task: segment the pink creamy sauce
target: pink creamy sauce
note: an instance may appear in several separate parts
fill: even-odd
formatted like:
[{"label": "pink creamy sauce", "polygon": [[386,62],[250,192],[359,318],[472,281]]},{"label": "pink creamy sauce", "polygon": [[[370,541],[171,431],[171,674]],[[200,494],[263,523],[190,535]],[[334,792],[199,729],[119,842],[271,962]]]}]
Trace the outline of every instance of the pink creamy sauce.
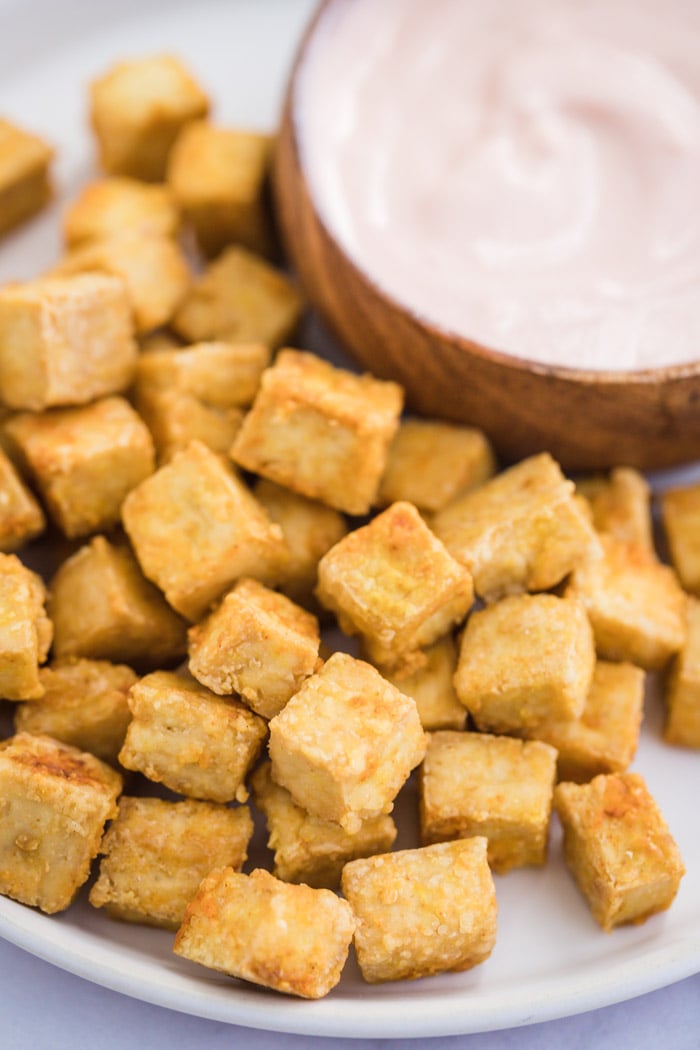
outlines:
[{"label": "pink creamy sauce", "polygon": [[352,260],[385,292],[429,323],[503,352],[537,361],[580,368],[633,370],[700,359],[700,2],[696,0],[332,0],[320,18],[299,72],[294,111],[304,171],[321,218]]}]

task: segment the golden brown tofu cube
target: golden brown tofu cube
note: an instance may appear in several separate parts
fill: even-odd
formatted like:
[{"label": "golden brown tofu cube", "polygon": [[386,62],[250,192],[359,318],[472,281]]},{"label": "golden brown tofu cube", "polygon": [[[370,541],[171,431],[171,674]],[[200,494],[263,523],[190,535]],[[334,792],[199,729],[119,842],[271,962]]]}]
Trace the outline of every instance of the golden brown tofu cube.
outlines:
[{"label": "golden brown tofu cube", "polygon": [[40,699],[18,705],[15,714],[15,731],[38,735],[43,734],[88,752],[115,766],[131,717],[127,697],[128,690],[137,680],[136,673],[126,665],[78,658],[67,658],[40,669],[39,680],[44,692]]},{"label": "golden brown tofu cube", "polygon": [[488,841],[488,862],[494,872],[503,874],[514,868],[529,865],[542,866],[546,860],[552,797],[556,773],[556,750],[542,741],[521,741],[510,737],[468,732],[440,731],[429,734],[426,756],[421,768],[420,789],[420,812],[421,836],[424,844],[483,835]]},{"label": "golden brown tofu cube", "polygon": [[453,680],[457,665],[457,652],[455,642],[451,635],[446,635],[425,651],[426,664],[411,673],[397,676],[384,672],[384,676],[401,691],[415,700],[422,726],[427,731],[446,729],[461,730],[465,728],[467,714],[455,691]]},{"label": "golden brown tofu cube", "polygon": [[169,155],[174,142],[183,127],[191,121],[206,116],[209,108],[209,99],[178,58],[168,55],[159,55],[116,64],[90,85],[90,112],[92,126],[96,136],[101,166],[107,173],[126,175],[146,181],[164,180]]},{"label": "golden brown tofu cube", "polygon": [[248,576],[272,583],[288,555],[281,528],[272,522],[248,489],[226,462],[199,442],[194,441],[130,493],[123,505],[122,517],[144,574],[161,588],[172,607],[193,622],[199,620],[211,605],[240,578]]},{"label": "golden brown tofu cube", "polygon": [[238,464],[296,492],[351,514],[366,514],[375,500],[389,445],[398,424],[403,395],[399,385],[340,369],[309,353],[286,349],[279,353],[273,366],[265,371],[257,397],[240,430],[230,454]]},{"label": "golden brown tofu cube", "polygon": [[269,762],[260,765],[251,778],[255,804],[265,815],[269,834],[268,847],[275,852],[273,875],[285,881],[332,889],[338,889],[344,864],[351,860],[389,851],[396,838],[397,830],[391,816],[382,815],[363,821],[359,830],[352,835],[336,824],[313,817],[296,804],[290,793],[271,779]]},{"label": "golden brown tofu cube", "polygon": [[23,565],[15,555],[0,554],[0,698],[10,700],[38,699],[44,694],[39,675],[39,666],[46,658],[52,639],[53,627],[45,612],[46,590],[40,577]]},{"label": "golden brown tofu cube", "polygon": [[593,675],[595,654],[592,631],[583,605],[575,600],[542,594],[511,596],[472,614],[463,633],[457,671],[454,682],[458,697],[470,713],[479,729],[499,733],[527,730],[553,719],[577,718],[582,714]]},{"label": "golden brown tofu cube", "polygon": [[270,362],[270,350],[264,343],[248,343],[238,344],[220,341],[198,343],[181,349],[154,350],[141,356],[137,364],[136,375],[137,397],[140,390],[176,388],[189,392],[206,404],[220,408],[247,407],[252,403],[259,387],[261,375]]},{"label": "golden brown tofu cube", "polygon": [[237,700],[217,696],[191,679],[172,672],[159,672],[148,675],[131,688],[128,699],[132,717],[119,760],[125,768],[141,772],[148,778],[186,796],[215,802],[246,801],[245,777],[255,761],[267,733],[267,724]]},{"label": "golden brown tofu cube", "polygon": [[700,748],[700,602],[694,598],[689,598],[687,606],[687,633],[684,645],[673,661],[665,692],[667,715],[664,736],[668,743],[691,747]]},{"label": "golden brown tofu cube", "polygon": [[525,460],[451,503],[432,518],[431,526],[455,558],[469,569],[473,576],[476,593],[488,602],[518,592],[546,590],[556,585],[585,557],[598,549],[595,533],[575,497],[573,483],[564,478],[558,465],[546,452]]},{"label": "golden brown tofu cube", "polygon": [[87,403],[98,397],[124,390],[133,380],[137,350],[133,337],[130,301],[124,283],[116,277],[104,274],[83,274],[10,285],[0,290],[0,388],[4,403],[13,408],[39,411],[51,406]]},{"label": "golden brown tofu cube", "polygon": [[595,918],[604,930],[609,931],[621,924],[643,922],[652,915],[668,908],[675,897],[685,868],[677,846],[642,777],[635,773],[599,775],[587,784],[560,783],[555,789],[554,806],[564,829],[564,857]]},{"label": "golden brown tofu cube", "polygon": [[215,453],[226,455],[240,428],[244,413],[240,408],[220,408],[206,404],[193,394],[175,387],[167,388],[148,387],[137,392],[137,409],[150,431],[155,448],[158,466],[169,462],[177,452],[184,451],[192,441],[198,441]]},{"label": "golden brown tofu cube", "polygon": [[274,717],[321,663],[318,656],[320,641],[318,621],[312,614],[255,580],[245,579],[239,581],[210,615],[189,631],[189,670],[198,681],[219,695],[238,694],[254,712],[267,719]]},{"label": "golden brown tofu cube", "polygon": [[176,936],[174,950],[176,954],[210,968],[277,991],[310,999],[322,998],[338,983],[347,957],[355,925],[350,906],[332,891],[282,882],[263,869],[256,869],[249,875],[237,873],[230,868],[219,868],[211,872],[202,882],[196,895],[188,907],[184,921]]},{"label": "golden brown tofu cube", "polygon": [[125,398],[114,396],[75,408],[54,409],[40,414],[17,414],[6,426],[6,434],[14,444],[43,497],[53,521],[68,538],[76,538],[107,530],[119,522],[122,503],[127,494],[155,470],[155,453],[150,431]]},{"label": "golden brown tofu cube", "polygon": [[700,483],[686,487],[669,490],[662,495],[661,500],[662,519],[673,565],[684,588],[692,594],[700,595]]},{"label": "golden brown tofu cube", "polygon": [[369,524],[349,533],[324,556],[319,563],[317,595],[321,603],[336,614],[341,627],[348,635],[360,634],[371,660],[390,671],[404,668],[408,671],[425,664],[424,647],[429,646],[463,620],[473,601],[474,595],[471,576],[448,552],[427,526],[413,504],[396,503],[373,519]]},{"label": "golden brown tofu cube", "polygon": [[572,574],[566,593],[582,602],[586,609],[594,632],[596,649],[600,658],[615,661],[628,661],[648,670],[660,670],[682,646],[685,638],[685,608],[687,599],[673,570],[668,566],[661,564],[642,547],[624,542],[611,535],[601,535],[602,556],[591,558],[580,564]]},{"label": "golden brown tofu cube", "polygon": [[467,839],[405,850],[350,862],[343,871],[342,889],[356,916],[355,947],[362,975],[368,983],[418,978],[448,971],[464,971],[484,962],[492,952],[496,937],[497,905],[494,885],[487,861],[485,837]]},{"label": "golden brown tofu cube", "polygon": [[584,479],[577,484],[577,492],[587,500],[591,510],[593,524],[598,532],[612,534],[622,541],[639,545],[650,552],[654,552],[653,532],[650,505],[650,488],[648,482],[637,470],[622,467],[613,469],[608,477],[594,477]]},{"label": "golden brown tofu cube", "polygon": [[219,804],[196,800],[166,801],[155,798],[121,797],[119,811],[104,837],[100,850],[102,857],[98,878],[88,897],[94,907],[104,907],[111,918],[176,930],[183,921],[188,903],[195,895],[202,879],[213,869],[225,865],[239,871],[247,857],[247,847],[253,831],[252,820],[247,806],[231,808]]},{"label": "golden brown tofu cube", "polygon": [[344,536],[348,529],[346,520],[340,512],[317,501],[309,499],[261,477],[254,486],[252,491],[272,520],[281,526],[289,552],[289,556],[279,578],[279,589],[294,601],[316,610],[318,605],[314,592],[317,582],[318,564],[322,556]]},{"label": "golden brown tofu cube", "polygon": [[98,535],[63,562],[50,582],[49,612],[55,627],[54,655],[58,658],[73,656],[124,663],[142,670],[174,665],[186,654],[186,625],[168,605],[158,590],[144,578],[132,553],[126,546],[118,546]]},{"label": "golden brown tofu cube", "polygon": [[267,179],[273,144],[273,136],[249,131],[215,126],[205,121],[197,121],[188,125],[178,137],[169,159],[167,179],[174,195],[194,229],[198,243],[205,255],[214,256],[229,243],[239,243],[263,256],[271,253],[274,243],[266,202]]},{"label": "golden brown tofu cube", "polygon": [[66,210],[63,217],[63,235],[68,250],[90,243],[110,238],[127,231],[173,237],[177,235],[180,223],[180,214],[170,189],[164,185],[150,185],[132,178],[115,176],[93,182],[86,186]]},{"label": "golden brown tofu cube", "polygon": [[40,211],[53,195],[48,171],[54,152],[43,140],[4,119],[0,119],[0,236]]},{"label": "golden brown tofu cube", "polygon": [[107,238],[77,247],[67,253],[52,271],[54,275],[71,275],[97,272],[118,277],[123,283],[127,292],[137,334],[143,334],[168,323],[190,287],[191,275],[185,255],[174,239],[164,235],[127,230]]},{"label": "golden brown tofu cube", "polygon": [[21,733],[0,743],[0,893],[50,914],[66,909],[89,875],[91,862],[98,852],[105,822],[117,814],[116,801],[122,789],[122,778],[116,771],[92,755],[47,737]]},{"label": "golden brown tofu cube", "polygon": [[343,653],[334,653],[318,672],[306,680],[296,694],[270,723],[269,750],[274,780],[286,788],[301,807],[318,818],[339,823],[350,833],[358,832],[363,820],[391,812],[395,798],[411,771],[423,758],[426,744],[414,700],[401,693],[368,664]]},{"label": "golden brown tofu cube", "polygon": [[173,320],[173,326],[178,334],[191,343],[219,339],[242,343],[262,342],[274,350],[289,341],[295,333],[302,313],[303,299],[296,285],[283,273],[241,246],[231,246],[206,268],[178,309]]},{"label": "golden brown tofu cube", "polygon": [[494,474],[496,467],[493,451],[485,433],[474,428],[430,420],[408,419],[401,422],[390,447],[377,501],[382,507],[401,500],[411,502],[422,511],[436,512],[458,497],[481,484]]},{"label": "golden brown tofu cube", "polygon": [[24,483],[13,464],[4,451],[0,447],[0,552],[9,553],[20,549],[37,536],[43,532],[46,524],[42,509],[33,495]]}]

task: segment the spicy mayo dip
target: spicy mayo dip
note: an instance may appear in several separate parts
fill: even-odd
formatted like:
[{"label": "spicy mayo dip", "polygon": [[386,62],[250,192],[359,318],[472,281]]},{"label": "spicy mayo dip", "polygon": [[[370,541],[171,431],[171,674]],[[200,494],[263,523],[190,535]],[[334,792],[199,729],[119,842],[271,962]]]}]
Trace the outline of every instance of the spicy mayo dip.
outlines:
[{"label": "spicy mayo dip", "polygon": [[534,361],[587,369],[638,370],[700,359],[700,3],[696,0],[331,0],[322,10],[297,73],[294,113],[302,167],[320,218],[354,263],[383,291],[427,323],[491,348]]}]

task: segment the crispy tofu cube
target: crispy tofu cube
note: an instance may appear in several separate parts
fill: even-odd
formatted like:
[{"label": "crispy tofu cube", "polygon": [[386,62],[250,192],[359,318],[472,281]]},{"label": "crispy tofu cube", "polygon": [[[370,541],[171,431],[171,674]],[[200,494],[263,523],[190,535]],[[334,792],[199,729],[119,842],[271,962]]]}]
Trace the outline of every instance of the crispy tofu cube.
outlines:
[{"label": "crispy tofu cube", "polygon": [[359,831],[363,820],[391,812],[395,798],[411,771],[423,758],[426,744],[414,700],[401,693],[368,664],[343,653],[334,653],[318,672],[306,680],[296,694],[270,723],[269,749],[273,779],[289,791],[298,805],[314,816],[340,824],[351,834]]},{"label": "crispy tofu cube", "polygon": [[90,891],[89,900],[94,907],[104,907],[111,918],[176,930],[183,921],[188,903],[195,895],[201,881],[212,869],[225,865],[239,871],[247,857],[248,844],[253,832],[253,823],[247,806],[229,808],[219,804],[196,800],[168,801],[155,798],[121,797],[118,814],[105,835],[100,850],[103,855],[97,880]]},{"label": "crispy tofu cube", "polygon": [[684,588],[694,595],[700,595],[700,483],[686,487],[668,490],[661,497],[661,510],[663,523],[673,565]]},{"label": "crispy tofu cube", "polygon": [[158,671],[148,675],[132,687],[129,693],[129,705],[133,716],[118,760],[125,768],[141,772],[149,779],[189,797],[215,802],[246,801],[245,777],[257,758],[267,731],[267,724],[237,700],[217,696],[191,679],[172,672]]},{"label": "crispy tofu cube", "polygon": [[432,519],[431,524],[435,532],[455,558],[472,572],[476,593],[488,602],[518,592],[546,590],[556,585],[584,558],[598,549],[595,533],[575,497],[573,483],[564,478],[558,465],[546,452],[523,461],[449,504]]},{"label": "crispy tofu cube", "polygon": [[272,522],[248,489],[226,462],[199,442],[195,441],[130,493],[123,505],[122,517],[144,574],[161,588],[171,606],[192,622],[199,620],[211,605],[241,577],[250,576],[271,584],[288,555],[281,528]]},{"label": "crispy tofu cube", "polygon": [[55,409],[39,414],[17,414],[6,426],[6,432],[34,480],[55,523],[68,538],[76,538],[107,530],[119,522],[121,507],[126,495],[155,470],[155,454],[152,438],[145,424],[125,399],[113,396],[76,408]]},{"label": "crispy tofu cube", "polygon": [[44,531],[46,523],[42,509],[33,495],[24,483],[15,467],[4,451],[0,447],[0,552],[9,553],[20,549]]},{"label": "crispy tofu cube", "polygon": [[193,227],[200,247],[206,256],[214,256],[230,243],[239,243],[263,256],[271,254],[274,242],[266,201],[267,178],[274,140],[272,136],[244,130],[214,126],[205,121],[197,121],[188,125],[178,137],[169,159],[167,178],[175,198]]},{"label": "crispy tofu cube", "polygon": [[343,870],[342,889],[354,912],[357,924],[354,941],[362,976],[370,983],[417,978],[448,971],[464,971],[484,962],[492,952],[496,937],[497,905],[494,885],[487,861],[485,837],[467,839],[405,850],[350,862]]},{"label": "crispy tofu cube", "polygon": [[700,602],[694,598],[689,598],[687,606],[687,633],[684,645],[673,661],[670,674],[666,684],[665,696],[667,715],[664,735],[666,742],[689,747],[700,748]]},{"label": "crispy tofu cube", "polygon": [[572,574],[565,593],[584,603],[593,628],[597,652],[601,659],[630,662],[648,670],[660,670],[682,646],[685,638],[685,617],[686,597],[673,570],[668,566],[661,564],[642,547],[624,542],[611,535],[601,535],[602,557],[590,558],[579,565]]},{"label": "crispy tofu cube", "polygon": [[583,605],[574,599],[543,594],[511,596],[472,614],[463,633],[457,670],[454,681],[456,692],[480,730],[503,733],[527,730],[554,719],[579,718],[583,712],[594,670],[595,654],[592,631]]},{"label": "crispy tofu cube", "polygon": [[51,914],[66,909],[89,875],[91,862],[98,852],[105,822],[117,814],[116,801],[121,791],[122,778],[116,771],[92,755],[47,737],[21,733],[0,743],[0,893]]},{"label": "crispy tofu cube", "polygon": [[265,371],[257,397],[235,441],[231,454],[238,464],[296,492],[351,514],[366,514],[375,500],[389,445],[398,424],[403,395],[398,385],[340,369],[309,353],[287,349],[280,352],[273,366]]},{"label": "crispy tofu cube", "polygon": [[463,619],[473,602],[473,588],[470,575],[448,552],[427,526],[413,504],[396,503],[373,519],[369,524],[349,533],[324,556],[319,563],[317,595],[322,604],[337,615],[341,627],[348,635],[360,634],[371,660],[390,671],[405,669],[410,671],[426,663],[423,648],[433,643]]},{"label": "crispy tofu cube", "polygon": [[401,422],[390,447],[385,470],[380,485],[377,502],[382,506],[404,500],[412,503],[422,511],[436,512],[464,493],[480,485],[494,474],[496,467],[493,450],[485,434],[479,429],[431,420],[407,419]]},{"label": "crispy tofu cube", "polygon": [[0,698],[8,700],[38,699],[44,694],[39,675],[39,665],[45,661],[52,640],[53,626],[45,611],[46,590],[40,577],[23,565],[15,555],[0,554]]},{"label": "crispy tofu cube", "polygon": [[677,846],[642,777],[634,773],[598,775],[587,784],[560,783],[555,789],[554,806],[564,828],[564,857],[594,917],[606,932],[624,923],[641,923],[652,915],[668,908],[675,897],[685,868]]},{"label": "crispy tofu cube", "polygon": [[279,589],[294,601],[315,611],[318,605],[314,593],[317,582],[318,563],[323,555],[347,533],[348,527],[345,517],[333,508],[295,493],[264,478],[259,478],[253,488],[253,493],[275,523],[280,525],[290,554],[279,579]]},{"label": "crispy tofu cube", "polygon": [[467,712],[457,696],[453,681],[457,666],[457,650],[452,635],[446,635],[425,651],[426,664],[410,673],[397,676],[384,672],[384,676],[401,691],[415,700],[422,726],[427,731],[447,729],[464,730]]},{"label": "crispy tofu cube", "polygon": [[173,237],[177,235],[180,224],[180,214],[170,189],[164,185],[150,185],[132,178],[117,176],[98,180],[87,185],[65,211],[63,218],[63,232],[66,245],[69,250],[85,244],[108,239],[127,230],[148,235],[152,234]]},{"label": "crispy tofu cube", "polygon": [[219,339],[242,343],[263,342],[274,350],[289,341],[295,333],[302,313],[303,299],[296,285],[283,273],[241,246],[231,246],[209,265],[180,305],[173,320],[173,326],[178,334],[191,343]]},{"label": "crispy tofu cube", "polygon": [[138,334],[146,333],[168,323],[189,289],[192,278],[185,255],[175,240],[169,236],[126,229],[107,238],[77,247],[68,252],[51,272],[57,276],[99,272],[119,278],[125,286],[133,315],[133,322]]},{"label": "crispy tofu cube", "polygon": [[101,166],[110,174],[125,175],[147,181],[164,180],[169,155],[173,144],[183,127],[191,121],[206,116],[209,109],[209,101],[205,93],[178,59],[167,54],[118,63],[90,85],[90,112],[92,126],[96,136]]},{"label": "crispy tofu cube", "polygon": [[611,470],[609,477],[589,477],[577,483],[577,492],[587,500],[591,510],[593,524],[598,532],[611,534],[625,542],[637,544],[650,552],[654,552],[653,530],[650,506],[650,487],[644,476],[636,470],[622,467]]},{"label": "crispy tofu cube", "polygon": [[219,455],[226,455],[238,432],[243,420],[243,410],[235,408],[220,408],[206,404],[193,394],[175,387],[168,388],[148,387],[137,392],[137,409],[150,431],[156,451],[157,464],[161,466],[169,462],[177,453],[185,450],[192,441],[197,441]]},{"label": "crispy tofu cube", "polygon": [[188,907],[184,921],[176,936],[174,950],[176,954],[205,966],[277,991],[310,999],[322,998],[338,983],[347,957],[355,925],[350,906],[332,891],[282,882],[263,869],[256,869],[249,875],[237,873],[230,868],[220,868],[212,871],[202,882],[196,895]]},{"label": "crispy tofu cube", "polygon": [[274,875],[284,881],[334,889],[339,888],[343,865],[351,860],[389,851],[396,838],[397,830],[391,816],[382,815],[363,821],[358,830],[352,835],[336,824],[313,817],[296,804],[290,793],[272,780],[269,763],[265,762],[258,767],[251,778],[255,804],[265,815],[269,834],[268,845],[274,852]]},{"label": "crispy tofu cube", "polygon": [[144,389],[179,388],[192,394],[206,404],[224,409],[234,407],[247,407],[252,403],[259,387],[261,375],[270,362],[270,350],[264,343],[250,343],[238,344],[221,341],[199,343],[180,349],[154,350],[141,356],[137,364],[136,375],[137,394]]},{"label": "crispy tofu cube", "polygon": [[39,669],[39,679],[44,691],[42,698],[17,705],[15,713],[15,731],[38,735],[43,734],[93,754],[104,761],[115,766],[131,716],[127,700],[128,691],[138,678],[133,670],[126,665],[78,658],[68,658]]},{"label": "crispy tofu cube", "polygon": [[6,120],[0,118],[0,236],[40,211],[52,196],[49,170],[54,151],[40,138],[12,124]]},{"label": "crispy tofu cube", "polygon": [[86,403],[104,395],[124,390],[133,380],[137,351],[132,329],[131,309],[126,289],[121,279],[104,274],[85,274],[10,285],[0,290],[0,388],[4,403],[12,408],[40,411],[52,406]]},{"label": "crispy tofu cube", "polygon": [[143,575],[130,549],[110,543],[104,536],[97,536],[64,561],[50,582],[49,610],[55,629],[54,654],[57,658],[76,657],[125,663],[141,670],[170,666],[178,662],[186,653],[186,625],[168,605],[160,593]]},{"label": "crispy tofu cube", "polygon": [[548,835],[556,768],[556,750],[542,741],[522,741],[509,737],[469,732],[439,731],[429,734],[426,756],[421,768],[420,789],[420,812],[421,836],[424,844],[483,835],[488,841],[488,862],[494,872],[503,874],[517,867],[544,864],[547,856]]},{"label": "crispy tofu cube", "polygon": [[216,609],[202,622],[189,630],[189,670],[198,681],[219,695],[238,694],[255,713],[269,720],[277,715],[302,684],[319,666],[319,626],[315,616],[253,579],[242,579],[223,599]]}]

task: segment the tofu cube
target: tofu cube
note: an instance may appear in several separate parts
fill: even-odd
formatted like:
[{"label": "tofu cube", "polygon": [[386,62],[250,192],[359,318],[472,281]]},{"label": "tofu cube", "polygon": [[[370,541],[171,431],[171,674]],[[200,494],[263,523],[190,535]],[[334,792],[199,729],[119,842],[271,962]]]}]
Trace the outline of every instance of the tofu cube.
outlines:
[{"label": "tofu cube", "polygon": [[176,664],[186,653],[186,624],[167,604],[161,594],[142,574],[130,548],[110,543],[104,536],[97,536],[64,561],[50,582],[49,610],[55,629],[54,654],[56,658],[76,657],[125,663],[141,671]]},{"label": "tofu cube", "polygon": [[189,630],[189,671],[198,681],[219,695],[237,694],[254,712],[269,720],[279,713],[291,697],[321,664],[318,656],[320,643],[319,625],[315,617],[280,594],[251,579],[242,579],[223,599],[216,609],[202,622]]},{"label": "tofu cube", "polygon": [[50,914],[66,909],[89,876],[91,862],[98,852],[105,822],[117,814],[116,801],[122,789],[122,778],[117,772],[94,756],[47,737],[20,733],[0,743],[0,893]]},{"label": "tofu cube", "polygon": [[687,634],[685,644],[673,660],[665,691],[667,714],[664,736],[667,743],[689,747],[700,748],[700,602],[694,598],[689,598],[687,609]]},{"label": "tofu cube", "polygon": [[422,842],[429,843],[483,835],[488,841],[488,862],[494,873],[503,874],[516,867],[545,864],[547,855],[548,835],[556,770],[556,750],[542,741],[521,741],[510,737],[468,732],[440,731],[429,734],[427,752],[421,769],[420,788],[420,817]]},{"label": "tofu cube", "polygon": [[638,545],[626,543],[611,535],[601,535],[602,556],[583,561],[572,574],[565,593],[583,602],[593,628],[597,652],[601,659],[630,662],[648,670],[660,670],[681,648],[685,638],[685,610],[687,598],[681,588],[675,573],[669,566],[663,565]]},{"label": "tofu cube", "polygon": [[596,920],[606,932],[624,923],[642,923],[652,915],[668,908],[675,897],[685,868],[677,846],[641,775],[634,773],[598,775],[587,784],[560,783],[555,789],[554,806],[563,826],[565,859]]},{"label": "tofu cube", "polygon": [[149,429],[155,447],[157,464],[161,466],[171,461],[175,454],[185,450],[192,441],[197,441],[219,455],[227,455],[243,421],[243,410],[235,408],[219,408],[207,404],[191,393],[176,387],[165,388],[149,387],[137,391],[136,405],[139,413]]},{"label": "tofu cube", "polygon": [[350,906],[331,891],[282,882],[261,868],[245,875],[226,867],[213,870],[202,882],[196,895],[188,907],[184,921],[176,936],[174,950],[176,954],[207,967],[277,991],[310,999],[322,998],[338,983],[348,954],[355,924]]},{"label": "tofu cube", "polygon": [[452,635],[446,635],[425,651],[426,664],[410,673],[397,676],[384,672],[384,676],[401,691],[415,700],[422,726],[427,732],[446,729],[461,730],[465,728],[467,712],[457,696],[453,681],[457,666],[457,649]]},{"label": "tofu cube", "polygon": [[365,820],[354,834],[350,834],[338,825],[312,816],[296,804],[290,793],[272,780],[269,763],[265,762],[258,767],[251,778],[255,804],[265,815],[269,835],[268,846],[274,853],[274,875],[284,881],[331,889],[339,888],[343,865],[351,860],[389,851],[396,838],[397,830],[391,816],[382,815]]},{"label": "tofu cube", "polygon": [[583,712],[593,675],[595,656],[592,630],[583,605],[574,599],[543,594],[510,596],[471,615],[462,636],[458,666],[454,681],[456,692],[480,730],[498,733],[521,732],[555,719],[578,718]]},{"label": "tofu cube", "polygon": [[233,128],[217,127],[205,121],[197,121],[188,125],[178,137],[169,159],[167,178],[174,195],[184,214],[193,226],[199,246],[205,255],[214,256],[228,244],[236,242],[264,256],[272,253],[274,241],[266,200],[267,180],[274,140],[272,136]]},{"label": "tofu cube", "polygon": [[5,433],[13,443],[36,484],[55,523],[68,538],[77,538],[108,530],[119,522],[122,503],[127,494],[155,470],[155,454],[152,438],[145,424],[125,399],[115,395],[81,407],[56,409],[39,414],[18,414],[6,425]]},{"label": "tofu cube", "polygon": [[144,573],[162,590],[171,606],[193,623],[201,618],[211,605],[243,577],[250,576],[271,584],[288,555],[281,528],[273,523],[245,485],[225,461],[199,442],[195,441],[128,494],[122,509],[122,519]]},{"label": "tofu cube", "polygon": [[63,217],[63,235],[68,250],[87,244],[107,239],[127,231],[171,237],[176,237],[180,224],[180,213],[170,189],[164,185],[151,185],[128,177],[116,176],[95,181],[84,187],[78,196],[65,211]]},{"label": "tofu cube", "polygon": [[118,760],[125,768],[141,772],[149,779],[189,797],[215,802],[246,801],[245,777],[257,758],[267,731],[267,724],[237,700],[217,696],[191,679],[172,672],[158,671],[146,676],[129,690],[129,703],[132,719]]},{"label": "tofu cube", "polygon": [[238,464],[296,492],[350,514],[366,514],[375,501],[390,442],[397,427],[403,399],[401,388],[396,384],[350,373],[308,353],[287,349],[280,352],[273,366],[265,371],[257,397],[240,430],[231,453]]},{"label": "tofu cube", "polygon": [[359,831],[363,820],[391,812],[395,797],[413,769],[424,757],[426,743],[414,701],[401,693],[368,664],[343,653],[334,653],[318,672],[306,680],[296,694],[270,723],[269,749],[273,779],[289,791],[298,805],[314,816],[338,823],[351,834]]},{"label": "tofu cube", "polygon": [[127,697],[128,690],[137,680],[136,673],[126,665],[78,658],[68,658],[39,669],[39,679],[44,691],[42,698],[17,705],[15,713],[15,731],[38,735],[44,734],[88,752],[115,766],[131,717]]},{"label": "tofu cube", "polygon": [[219,804],[195,800],[167,801],[155,798],[121,797],[119,810],[102,841],[99,877],[90,891],[89,900],[94,907],[104,908],[112,919],[176,930],[183,921],[187,906],[196,893],[201,881],[212,869],[225,865],[239,871],[247,857],[248,844],[253,832],[252,820],[247,806],[231,808]]},{"label": "tofu cube", "polygon": [[350,862],[343,870],[342,889],[356,916],[355,947],[363,978],[370,983],[417,978],[449,971],[464,971],[484,962],[492,952],[496,940],[497,906],[494,884],[487,861],[485,837],[468,839],[405,850]]},{"label": "tofu cube", "polygon": [[44,531],[46,523],[42,509],[33,495],[24,483],[18,472],[4,451],[0,447],[0,552],[10,553],[20,549]]},{"label": "tofu cube", "polygon": [[423,648],[433,643],[463,619],[474,601],[471,576],[448,552],[427,526],[413,504],[396,503],[373,519],[369,524],[349,533],[324,556],[319,563],[317,595],[321,603],[337,615],[342,630],[351,635],[360,634],[371,660],[390,671],[405,668],[409,671],[426,663]]},{"label": "tofu cube", "polygon": [[45,612],[46,590],[40,577],[23,565],[15,555],[0,554],[0,698],[8,700],[32,700],[40,698],[44,692],[39,675],[39,665],[45,661],[52,639],[53,627]]},{"label": "tofu cube", "polygon": [[653,530],[650,506],[650,487],[644,476],[634,469],[621,467],[613,469],[608,476],[587,478],[577,483],[577,492],[587,500],[591,510],[593,524],[598,532],[612,534],[622,541],[638,545],[650,552],[654,552]]},{"label": "tofu cube", "polygon": [[0,387],[3,402],[11,408],[39,411],[52,406],[83,404],[102,396],[124,390],[133,380],[137,351],[133,336],[130,301],[124,283],[114,276],[94,273],[8,285],[0,291]]},{"label": "tofu cube", "polygon": [[40,138],[4,119],[0,119],[0,236],[17,226],[41,210],[50,199],[52,195],[49,171],[54,151]]},{"label": "tofu cube", "polygon": [[488,602],[509,594],[550,589],[561,581],[582,559],[598,550],[595,532],[575,497],[573,483],[564,478],[558,465],[546,452],[525,460],[454,501],[434,516],[431,523],[435,532],[455,558],[472,572],[476,593]]},{"label": "tofu cube", "polygon": [[382,507],[397,501],[411,502],[422,511],[436,512],[466,492],[480,485],[495,473],[496,466],[493,450],[484,432],[474,428],[430,420],[408,419],[401,422],[390,447],[385,470],[381,482],[377,502]]},{"label": "tofu cube", "polygon": [[234,407],[248,407],[255,398],[263,371],[270,363],[270,350],[264,343],[247,343],[239,344],[221,341],[199,343],[183,348],[155,350],[141,356],[137,364],[136,375],[137,396],[141,390],[177,388],[192,394],[206,404],[223,409]]},{"label": "tofu cube", "polygon": [[662,519],[673,565],[684,588],[692,594],[700,596],[700,483],[690,486],[668,490],[661,497],[661,507]]},{"label": "tofu cube", "polygon": [[164,179],[172,145],[183,127],[191,121],[206,116],[209,108],[209,99],[178,58],[168,55],[159,55],[115,64],[90,85],[90,114],[102,168],[110,174],[126,175],[146,181],[160,181]]},{"label": "tofu cube", "polygon": [[295,283],[281,271],[241,246],[230,246],[205,269],[177,310],[173,320],[173,327],[180,336],[190,343],[221,339],[239,343],[262,342],[273,350],[287,343],[295,333],[302,314],[303,299]]}]

